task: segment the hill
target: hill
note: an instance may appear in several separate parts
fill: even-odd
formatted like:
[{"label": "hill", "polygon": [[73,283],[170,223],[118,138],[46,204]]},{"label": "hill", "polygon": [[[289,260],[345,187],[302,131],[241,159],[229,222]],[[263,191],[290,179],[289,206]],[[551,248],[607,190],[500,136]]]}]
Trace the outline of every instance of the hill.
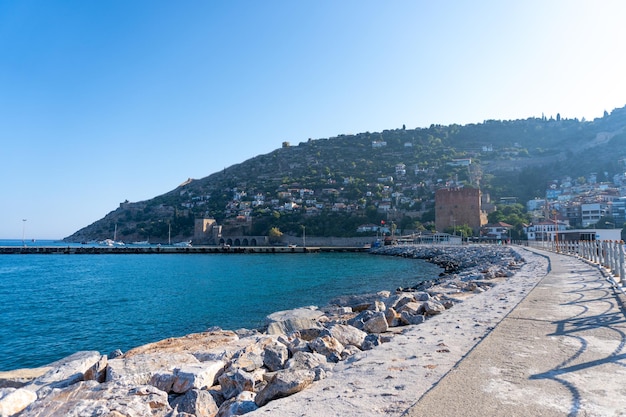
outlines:
[{"label": "hill", "polygon": [[85,241],[111,238],[117,228],[117,238],[128,242],[148,239],[152,242],[192,239],[195,218],[213,218],[223,226],[224,234],[243,235],[266,235],[274,227],[285,233],[300,235],[305,227],[309,236],[354,236],[361,224],[379,224],[382,219],[402,229],[417,229],[434,221],[434,191],[439,187],[453,185],[472,185],[489,193],[494,201],[502,197],[515,197],[521,202],[544,195],[548,181],[566,176],[574,178],[596,172],[603,181],[625,170],[626,146],[626,106],[591,121],[544,117],[510,121],[488,120],[478,124],[442,126],[434,124],[427,128],[407,129],[403,128],[306,141],[293,146],[288,143],[270,153],[258,156],[200,179],[189,179],[173,190],[149,200],[138,202],[125,202],[103,218],[67,237],[66,241]]}]

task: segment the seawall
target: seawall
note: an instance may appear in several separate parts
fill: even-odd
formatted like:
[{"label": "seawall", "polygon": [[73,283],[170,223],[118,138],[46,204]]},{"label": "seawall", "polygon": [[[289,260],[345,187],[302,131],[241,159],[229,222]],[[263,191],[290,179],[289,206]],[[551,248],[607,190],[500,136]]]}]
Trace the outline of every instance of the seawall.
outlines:
[{"label": "seawall", "polygon": [[309,247],[267,246],[230,247],[224,246],[195,246],[187,247],[165,246],[133,246],[129,245],[127,246],[7,246],[0,247],[0,254],[87,254],[91,255],[98,254],[239,254],[243,253],[258,254],[295,253],[336,252],[366,252],[370,249],[363,247],[341,246],[331,246]]}]

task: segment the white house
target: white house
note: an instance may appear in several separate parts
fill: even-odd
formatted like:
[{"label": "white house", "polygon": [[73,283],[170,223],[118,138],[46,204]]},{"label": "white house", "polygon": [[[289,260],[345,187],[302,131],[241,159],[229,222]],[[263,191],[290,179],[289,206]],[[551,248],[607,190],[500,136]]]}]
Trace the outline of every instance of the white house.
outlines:
[{"label": "white house", "polygon": [[509,231],[513,226],[509,224],[502,222],[497,222],[499,223],[487,224],[482,227],[483,235],[489,238],[496,239],[507,239],[509,236]]}]

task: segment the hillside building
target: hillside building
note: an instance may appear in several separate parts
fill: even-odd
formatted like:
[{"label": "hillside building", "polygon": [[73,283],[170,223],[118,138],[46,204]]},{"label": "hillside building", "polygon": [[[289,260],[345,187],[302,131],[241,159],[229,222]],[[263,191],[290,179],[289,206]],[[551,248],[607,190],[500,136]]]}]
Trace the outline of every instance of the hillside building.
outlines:
[{"label": "hillside building", "polygon": [[472,230],[475,236],[479,235],[481,227],[487,223],[487,214],[482,208],[482,195],[480,189],[470,188],[443,188],[436,191],[435,196],[435,224],[437,231],[441,232],[450,227],[468,225]]},{"label": "hillside building", "polygon": [[194,226],[194,233],[193,242],[196,243],[214,244],[221,238],[222,230],[222,226],[218,225],[215,219],[211,218],[196,218]]}]

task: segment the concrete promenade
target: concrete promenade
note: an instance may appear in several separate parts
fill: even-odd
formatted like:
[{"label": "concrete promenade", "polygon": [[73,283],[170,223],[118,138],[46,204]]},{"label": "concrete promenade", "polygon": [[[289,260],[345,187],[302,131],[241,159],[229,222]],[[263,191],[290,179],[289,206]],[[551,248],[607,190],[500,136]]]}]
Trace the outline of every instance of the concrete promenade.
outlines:
[{"label": "concrete promenade", "polygon": [[550,258],[550,271],[517,307],[513,310],[442,379],[402,415],[407,416],[617,416],[626,416],[626,340],[625,297],[604,278],[599,268],[574,257],[541,251],[535,251]]}]

